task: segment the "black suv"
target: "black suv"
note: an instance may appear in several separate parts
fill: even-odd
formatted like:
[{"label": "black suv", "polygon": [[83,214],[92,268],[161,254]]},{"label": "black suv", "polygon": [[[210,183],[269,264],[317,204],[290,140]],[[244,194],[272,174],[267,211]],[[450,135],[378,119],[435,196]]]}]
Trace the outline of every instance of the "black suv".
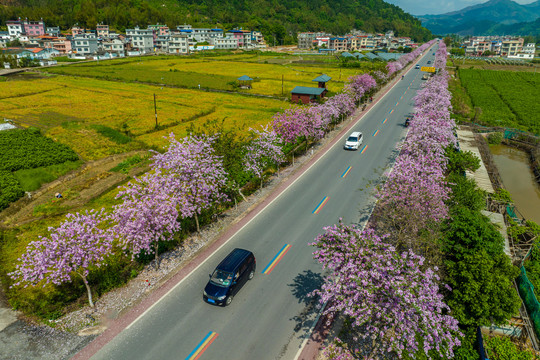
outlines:
[{"label": "black suv", "polygon": [[208,303],[227,306],[231,303],[233,298],[246,282],[254,277],[256,266],[256,261],[252,252],[247,250],[236,248],[228,255],[221,262],[210,276],[210,279],[205,288],[203,294],[203,299]]}]

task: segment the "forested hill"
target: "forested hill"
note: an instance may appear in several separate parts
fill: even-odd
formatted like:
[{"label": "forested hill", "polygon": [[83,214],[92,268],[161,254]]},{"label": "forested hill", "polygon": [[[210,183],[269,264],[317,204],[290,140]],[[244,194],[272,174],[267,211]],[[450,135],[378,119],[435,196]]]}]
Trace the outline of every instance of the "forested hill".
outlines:
[{"label": "forested hill", "polygon": [[59,26],[63,29],[68,29],[77,22],[81,26],[94,29],[96,24],[102,22],[119,31],[138,25],[143,26],[157,23],[166,24],[170,27],[186,23],[199,27],[222,27],[227,28],[240,27],[262,31],[270,43],[275,35],[278,43],[292,43],[297,31],[326,31],[337,35],[346,33],[352,29],[359,29],[369,32],[382,32],[393,29],[397,36],[409,36],[418,41],[424,41],[432,36],[428,29],[421,27],[421,22],[398,7],[380,0],[0,0],[0,25],[4,27],[6,20],[15,19],[19,17],[35,20],[43,18],[47,26]]}]

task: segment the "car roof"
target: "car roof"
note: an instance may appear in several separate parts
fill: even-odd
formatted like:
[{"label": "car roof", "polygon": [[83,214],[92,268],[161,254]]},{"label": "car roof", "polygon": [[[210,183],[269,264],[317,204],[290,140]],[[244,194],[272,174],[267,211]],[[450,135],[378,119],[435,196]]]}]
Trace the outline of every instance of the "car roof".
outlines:
[{"label": "car roof", "polygon": [[363,134],[360,132],[354,132],[349,135],[351,136],[357,137]]},{"label": "car roof", "polygon": [[236,248],[223,260],[222,259],[221,263],[215,268],[227,272],[234,272],[238,266],[242,263],[243,260],[251,254],[252,252],[244,249]]}]

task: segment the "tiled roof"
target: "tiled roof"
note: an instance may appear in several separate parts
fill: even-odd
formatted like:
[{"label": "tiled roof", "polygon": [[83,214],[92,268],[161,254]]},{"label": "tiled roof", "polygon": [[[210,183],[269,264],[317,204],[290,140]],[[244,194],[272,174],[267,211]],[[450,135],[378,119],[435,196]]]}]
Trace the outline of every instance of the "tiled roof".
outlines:
[{"label": "tiled roof", "polygon": [[311,81],[318,82],[327,82],[331,80],[331,77],[325,74],[322,74]]},{"label": "tiled roof", "polygon": [[308,87],[300,86],[296,86],[291,92],[291,93],[296,94],[316,95],[321,95],[327,89],[323,88]]}]

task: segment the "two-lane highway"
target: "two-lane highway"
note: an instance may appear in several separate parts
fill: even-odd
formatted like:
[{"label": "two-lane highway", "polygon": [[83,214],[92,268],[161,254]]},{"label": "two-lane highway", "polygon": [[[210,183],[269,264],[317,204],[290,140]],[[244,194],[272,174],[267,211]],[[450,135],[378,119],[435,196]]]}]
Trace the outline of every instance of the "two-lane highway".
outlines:
[{"label": "two-lane highway", "polygon": [[[374,202],[372,194],[373,187],[382,174],[392,163],[397,153],[396,146],[405,135],[404,120],[413,110],[412,99],[422,83],[420,70],[412,69],[350,130],[363,132],[364,142],[358,151],[344,151],[342,139],[315,163],[285,191],[164,297],[94,355],[94,359],[271,359],[294,359],[315,318],[316,310],[307,294],[322,284],[322,267],[312,259],[313,248],[307,245],[327,226],[334,224],[342,217],[346,223],[362,224],[367,219]],[[247,282],[228,307],[217,307],[203,302],[202,291],[212,270],[236,246],[254,251],[257,262],[257,272],[253,280]],[[429,49],[419,63],[423,65],[434,58]],[[275,259],[271,272],[261,273]]]}]

